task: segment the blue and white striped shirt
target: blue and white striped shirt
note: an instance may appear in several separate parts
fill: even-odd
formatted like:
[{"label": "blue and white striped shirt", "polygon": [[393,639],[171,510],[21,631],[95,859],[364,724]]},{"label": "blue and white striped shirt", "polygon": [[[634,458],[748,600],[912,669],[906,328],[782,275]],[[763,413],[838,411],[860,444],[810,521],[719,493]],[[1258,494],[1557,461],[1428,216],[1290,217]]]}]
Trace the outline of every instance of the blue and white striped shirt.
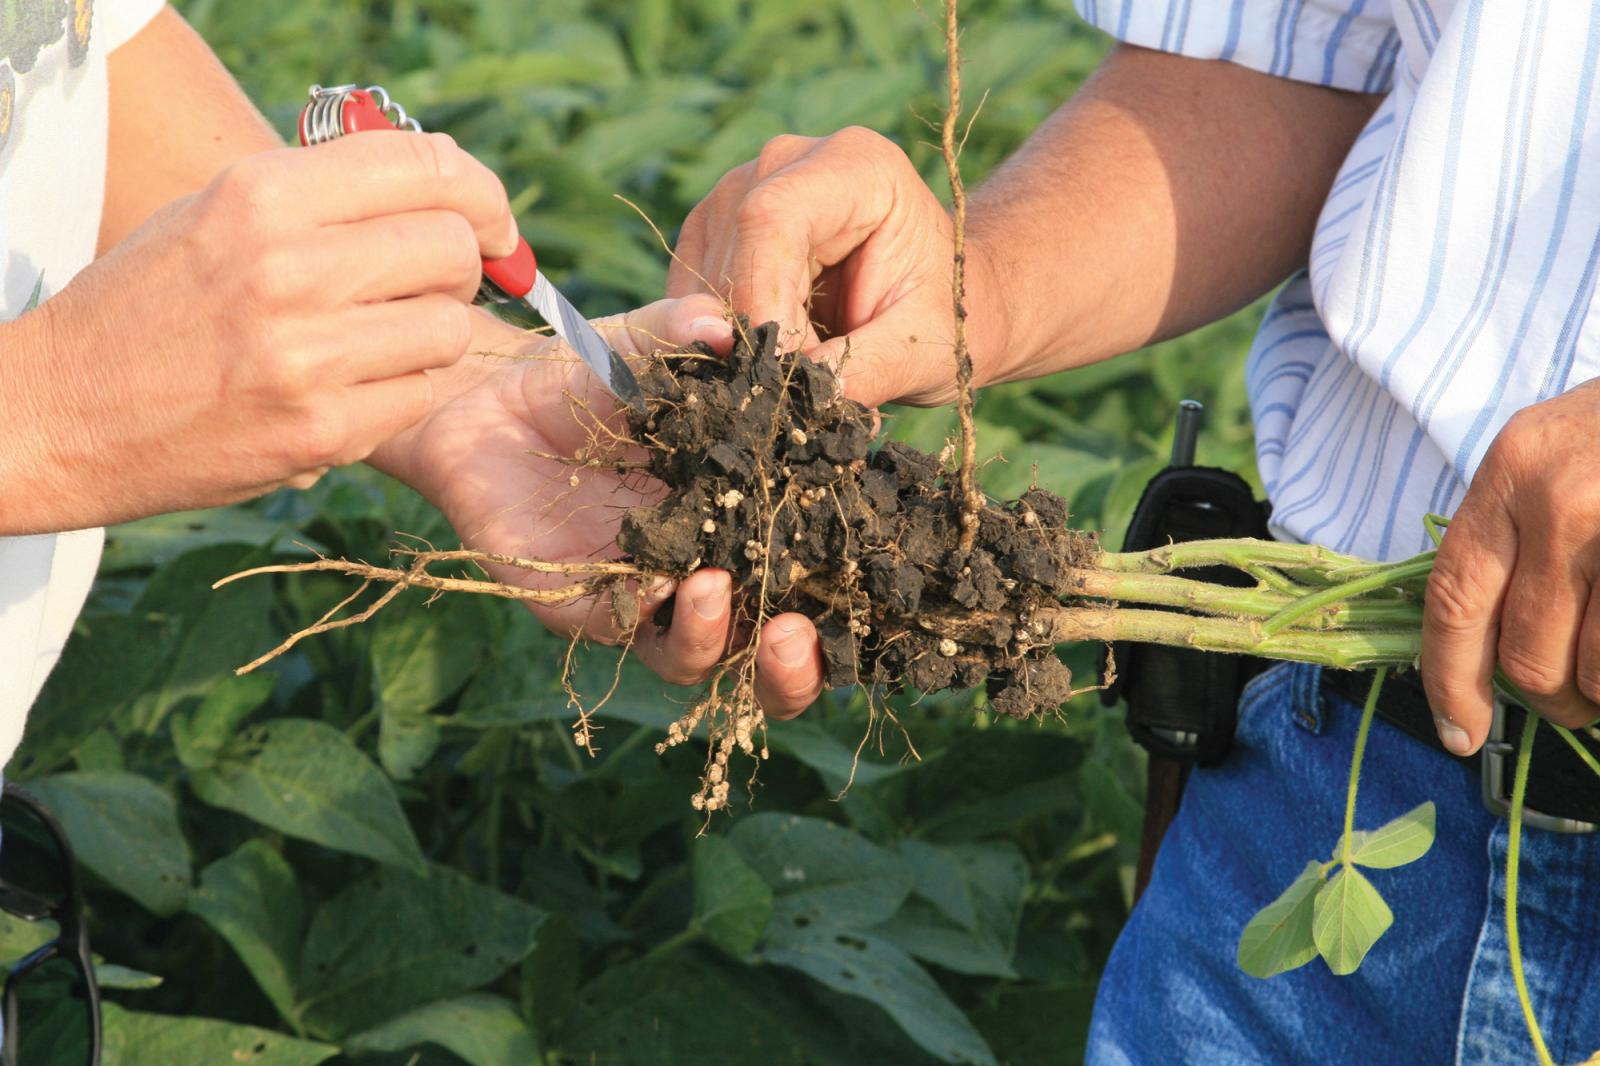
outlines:
[{"label": "blue and white striped shirt", "polygon": [[1571,0],[1078,0],[1085,19],[1128,43],[1203,58],[1228,60],[1267,73],[1354,91],[1389,93],[1346,158],[1318,221],[1308,265],[1275,297],[1250,353],[1247,380],[1256,426],[1258,461],[1280,535],[1376,558],[1396,558],[1427,547],[1422,515],[1452,512],[1491,442],[1513,413],[1591,379],[1600,371],[1600,318],[1590,311],[1600,257],[1600,114],[1593,106],[1600,45],[1600,3]]}]

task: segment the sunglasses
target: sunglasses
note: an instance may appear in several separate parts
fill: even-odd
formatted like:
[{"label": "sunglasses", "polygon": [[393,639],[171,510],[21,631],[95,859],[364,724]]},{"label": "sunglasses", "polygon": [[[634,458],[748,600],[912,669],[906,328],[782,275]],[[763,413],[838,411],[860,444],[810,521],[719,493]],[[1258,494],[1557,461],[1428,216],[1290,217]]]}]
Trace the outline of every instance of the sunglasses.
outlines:
[{"label": "sunglasses", "polygon": [[17,1066],[23,1005],[32,1025],[58,1047],[70,1036],[74,1014],[87,1025],[86,1055],[89,1066],[100,1066],[102,1047],[101,999],[86,927],[84,898],[76,859],[62,826],[48,809],[21,786],[7,782],[0,797],[0,825],[3,829],[5,863],[0,864],[0,911],[26,922],[54,921],[58,934],[11,965],[3,990],[3,1038],[0,1042],[0,1066]]}]

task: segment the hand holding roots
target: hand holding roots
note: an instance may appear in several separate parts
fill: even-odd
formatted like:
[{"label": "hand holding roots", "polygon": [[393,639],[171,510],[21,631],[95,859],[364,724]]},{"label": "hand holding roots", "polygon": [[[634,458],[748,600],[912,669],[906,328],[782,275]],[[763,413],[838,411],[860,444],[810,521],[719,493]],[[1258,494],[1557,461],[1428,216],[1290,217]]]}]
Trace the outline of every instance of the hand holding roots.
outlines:
[{"label": "hand holding roots", "polygon": [[[818,626],[829,686],[860,684],[875,692],[987,687],[990,710],[1021,719],[1054,713],[1077,689],[1053,647],[1069,641],[1147,641],[1352,667],[1411,663],[1417,652],[1421,596],[1432,554],[1386,566],[1308,546],[1251,541],[1192,542],[1129,555],[1103,552],[1094,535],[1070,528],[1064,501],[1040,487],[1009,503],[985,500],[970,547],[962,545],[962,496],[951,489],[959,471],[893,440],[874,450],[872,412],[841,396],[833,372],[797,353],[778,353],[776,325],[740,330],[731,358],[721,360],[702,348],[660,353],[638,368],[647,408],[628,417],[631,436],[599,434],[574,466],[614,465],[646,470],[668,490],[659,502],[626,511],[617,539],[621,560],[561,562],[475,552],[397,549],[410,564],[388,568],[334,559],[261,568],[240,575],[332,569],[361,580],[357,590],[309,627],[243,669],[254,669],[309,635],[365,621],[407,587],[488,595],[546,604],[600,596],[624,635],[638,625],[640,585],[655,577],[680,578],[705,565],[728,569],[738,592],[736,630],[755,636],[727,654],[700,700],[672,726],[661,748],[682,743],[704,724],[711,745],[697,807],[711,812],[728,805],[730,760],[735,750],[759,757],[765,720],[753,694],[755,654],[763,621],[782,611],[803,612]],[[449,564],[495,565],[548,576],[554,585],[535,589],[433,570]],[[1255,587],[1228,587],[1182,577],[1182,569],[1221,565],[1250,574]],[[341,615],[374,583],[389,586],[368,607]],[[578,742],[588,747],[590,709],[579,713]]]}]

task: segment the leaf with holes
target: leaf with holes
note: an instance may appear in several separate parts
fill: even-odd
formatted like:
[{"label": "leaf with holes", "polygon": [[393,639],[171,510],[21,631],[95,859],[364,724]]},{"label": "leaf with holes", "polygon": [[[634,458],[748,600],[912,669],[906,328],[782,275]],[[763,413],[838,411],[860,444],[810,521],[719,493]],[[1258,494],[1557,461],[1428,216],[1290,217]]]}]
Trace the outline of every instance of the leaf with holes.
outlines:
[{"label": "leaf with holes", "polygon": [[904,859],[855,832],[821,819],[777,814],[760,814],[738,820],[728,837],[745,860],[773,889],[775,920],[821,922],[848,928],[868,928],[893,916],[912,889],[915,877]]},{"label": "leaf with holes", "polygon": [[341,731],[321,721],[287,718],[271,720],[244,730],[218,754],[215,766],[194,773],[193,788],[204,802],[237,812],[283,833],[389,864],[421,870],[422,854],[400,805],[392,783]]},{"label": "leaf with holes", "polygon": [[334,1036],[368,1029],[416,1006],[471,991],[495,979],[534,950],[545,911],[481,884],[454,869],[432,865],[423,877],[387,867],[357,881],[316,911],[301,948],[296,1010],[312,1032]]},{"label": "leaf with holes", "polygon": [[911,1039],[942,1062],[996,1066],[996,1060],[983,1038],[922,967],[904,951],[878,936],[835,926],[775,921],[760,957],[770,963],[790,967],[845,995],[863,998],[883,1009]]},{"label": "leaf with holes", "polygon": [[159,1063],[195,1063],[244,1064],[248,1066],[315,1066],[338,1054],[339,1049],[325,1044],[306,1041],[256,1027],[217,1020],[133,1012],[109,1003],[105,1004],[105,1066],[144,1066]]}]

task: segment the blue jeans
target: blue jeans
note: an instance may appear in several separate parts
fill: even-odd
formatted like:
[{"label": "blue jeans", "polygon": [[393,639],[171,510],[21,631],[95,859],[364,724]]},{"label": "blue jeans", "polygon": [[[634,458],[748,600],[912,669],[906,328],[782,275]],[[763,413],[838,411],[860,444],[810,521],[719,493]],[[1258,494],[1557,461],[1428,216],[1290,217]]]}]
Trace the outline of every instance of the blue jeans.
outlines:
[{"label": "blue jeans", "polygon": [[[1437,804],[1437,840],[1425,859],[1400,869],[1367,871],[1394,911],[1395,922],[1354,975],[1335,977],[1321,960],[1266,981],[1248,977],[1235,964],[1237,937],[1255,911],[1278,895],[1312,858],[1327,858],[1338,839],[1359,707],[1320,687],[1321,668],[1285,663],[1255,678],[1243,694],[1236,748],[1221,767],[1195,771],[1155,864],[1152,880],[1114,948],[1097,994],[1086,1060],[1089,1066],[1338,1062],[1494,1066],[1535,1060],[1510,975],[1503,918],[1507,824],[1484,809],[1474,773],[1382,723],[1374,724],[1361,779],[1356,826],[1372,828],[1429,798]],[[1600,834],[1568,835],[1525,829],[1518,913],[1524,960],[1537,1017],[1557,1063],[1578,1063],[1600,1049]]]}]

